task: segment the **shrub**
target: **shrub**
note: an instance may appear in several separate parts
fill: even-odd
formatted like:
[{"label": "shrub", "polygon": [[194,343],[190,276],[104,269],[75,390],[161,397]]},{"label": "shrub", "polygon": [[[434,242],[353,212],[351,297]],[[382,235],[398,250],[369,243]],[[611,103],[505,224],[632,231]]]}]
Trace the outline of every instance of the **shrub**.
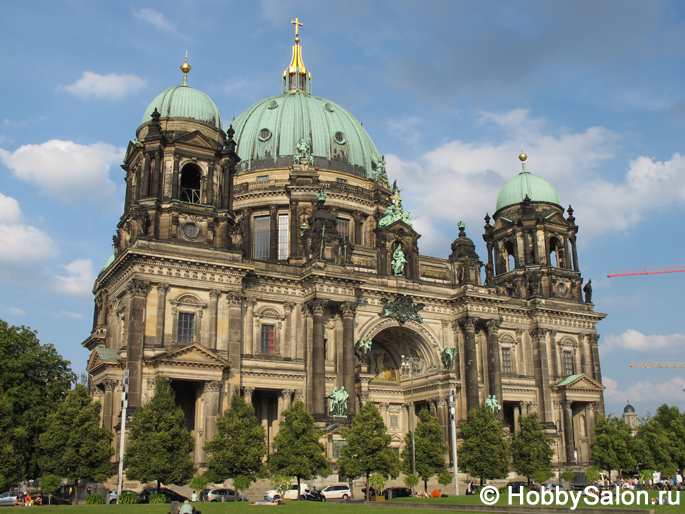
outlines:
[{"label": "shrub", "polygon": [[376,473],[370,477],[369,481],[371,486],[377,491],[377,494],[380,494],[384,487],[387,480],[386,476]]},{"label": "shrub", "polygon": [[441,485],[446,486],[452,483],[453,481],[453,475],[450,473],[446,471],[446,472],[440,474],[438,478],[438,483]]},{"label": "shrub", "polygon": [[154,493],[156,494],[151,494],[149,497],[149,503],[152,504],[160,504],[167,503],[167,498],[164,494],[160,494]]},{"label": "shrub", "polygon": [[198,490],[204,490],[209,482],[209,481],[205,474],[200,474],[192,479],[189,485],[191,489]]},{"label": "shrub", "polygon": [[415,487],[419,483],[419,479],[417,475],[415,474],[410,474],[405,476],[404,481],[405,486],[411,488]]},{"label": "shrub", "polygon": [[94,505],[105,504],[105,499],[104,495],[100,494],[92,494],[87,497],[86,501],[86,505]]},{"label": "shrub", "polygon": [[575,474],[571,471],[565,471],[561,473],[561,480],[565,481],[569,483],[575,479]]},{"label": "shrub", "polygon": [[130,492],[122,492],[119,498],[119,504],[137,504],[138,502],[138,496],[136,493]]}]

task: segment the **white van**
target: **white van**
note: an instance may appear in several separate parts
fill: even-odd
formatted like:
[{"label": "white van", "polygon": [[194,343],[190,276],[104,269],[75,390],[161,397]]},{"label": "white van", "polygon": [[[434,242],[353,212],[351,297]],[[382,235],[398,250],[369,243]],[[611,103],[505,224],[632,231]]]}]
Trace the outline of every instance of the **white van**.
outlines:
[{"label": "white van", "polygon": [[[309,488],[307,484],[303,483],[300,484],[300,491],[298,495],[298,488],[297,483],[291,485],[291,489],[284,494],[284,499],[288,499],[295,500],[300,498],[305,492]],[[267,501],[271,498],[273,498],[279,493],[273,489],[265,492],[264,497],[265,501]]]}]

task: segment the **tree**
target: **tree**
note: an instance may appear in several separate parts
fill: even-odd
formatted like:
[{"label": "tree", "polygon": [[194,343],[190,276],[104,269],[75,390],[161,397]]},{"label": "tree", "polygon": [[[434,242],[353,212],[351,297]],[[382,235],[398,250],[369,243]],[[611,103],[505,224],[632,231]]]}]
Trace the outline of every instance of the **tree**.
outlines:
[{"label": "tree", "polygon": [[7,396],[0,392],[0,490],[12,487],[18,485],[22,480],[22,462],[16,449],[26,439],[26,434],[23,428],[14,426],[14,419],[12,415],[12,405]]},{"label": "tree", "polygon": [[352,429],[343,428],[341,433],[348,445],[341,447],[340,456],[337,462],[341,472],[346,476],[351,477],[366,476],[366,499],[368,502],[370,490],[369,481],[371,473],[379,473],[392,476],[394,478],[398,476],[400,464],[398,456],[390,446],[391,438],[379,412],[373,403],[367,402],[357,415],[352,419]]},{"label": "tree", "polygon": [[554,439],[543,431],[543,425],[540,421],[538,414],[534,412],[527,416],[523,416],[519,418],[520,429],[515,434],[511,445],[512,459],[512,464],[517,473],[527,477],[529,485],[535,472],[542,471],[546,472],[551,471],[551,464],[554,453]]},{"label": "tree", "polygon": [[154,396],[137,410],[132,418],[129,440],[124,458],[127,479],[145,482],[157,481],[157,491],[162,483],[183,485],[190,481],[196,471],[190,455],[194,448],[194,439],[186,427],[184,414],[181,408],[176,406],[174,392],[164,378],[160,377],[156,379]]},{"label": "tree", "polygon": [[9,326],[7,322],[0,319],[0,390],[7,398],[11,406],[9,426],[23,431],[23,437],[18,437],[13,440],[13,452],[18,461],[22,479],[41,476],[38,464],[38,446],[39,436],[45,431],[48,415],[56,410],[59,403],[64,399],[71,388],[71,384],[76,382],[76,376],[69,368],[70,363],[62,358],[51,344],[41,345],[35,332],[26,327]]},{"label": "tree", "polygon": [[[206,476],[213,482],[222,482],[228,478],[234,479],[234,488],[237,490],[246,488],[259,477],[264,470],[263,459],[267,452],[265,441],[265,431],[257,419],[252,404],[247,404],[236,388],[231,400],[230,408],[221,416],[217,418],[217,433],[211,440],[206,443],[204,448],[208,455]],[[234,501],[238,501],[237,493]]]},{"label": "tree", "polygon": [[[449,449],[444,443],[442,430],[436,417],[431,416],[428,410],[423,408],[418,415],[420,421],[416,427],[415,452],[415,471],[424,482],[424,490],[427,491],[427,481],[435,475],[443,473],[446,469],[445,452]],[[403,473],[408,474],[412,473],[412,440],[414,436],[410,430],[404,438],[405,445],[401,455],[403,466]]]},{"label": "tree", "polygon": [[673,467],[685,468],[685,413],[681,413],[677,406],[670,407],[664,403],[658,408],[656,413],[652,420],[662,426],[670,441],[669,447],[669,456]]},{"label": "tree", "polygon": [[306,410],[303,402],[298,401],[289,409],[283,412],[283,420],[279,425],[279,431],[273,441],[274,452],[269,458],[269,466],[272,472],[297,477],[298,492],[301,480],[308,480],[316,476],[324,477],[330,475],[330,465],[323,453],[325,448],[320,440],[324,433],[313,428],[314,419]]},{"label": "tree", "polygon": [[630,453],[628,449],[632,436],[632,428],[627,424],[623,418],[619,418],[609,415],[608,417],[600,416],[595,427],[595,436],[591,448],[591,457],[595,462],[596,466],[607,471],[611,477],[611,470],[632,469],[635,465],[635,461]]},{"label": "tree", "polygon": [[40,468],[49,473],[65,477],[75,482],[75,503],[78,503],[78,481],[87,478],[102,482],[112,475],[111,457],[115,453],[111,445],[113,434],[111,430],[100,427],[100,404],[92,401],[84,386],[78,384],[67,396],[54,413],[48,416],[46,429],[39,439],[40,456],[39,461]]},{"label": "tree", "polygon": [[51,500],[52,494],[61,484],[61,479],[59,476],[52,474],[48,474],[41,477],[40,482],[41,491],[47,493],[48,493],[48,504],[51,505]]},{"label": "tree", "polygon": [[467,420],[459,421],[459,426],[464,441],[458,450],[458,457],[459,467],[471,475],[480,479],[482,485],[484,480],[504,478],[508,475],[508,471],[511,460],[510,444],[506,441],[502,425],[495,417],[492,411],[484,405],[479,408],[469,410]]}]

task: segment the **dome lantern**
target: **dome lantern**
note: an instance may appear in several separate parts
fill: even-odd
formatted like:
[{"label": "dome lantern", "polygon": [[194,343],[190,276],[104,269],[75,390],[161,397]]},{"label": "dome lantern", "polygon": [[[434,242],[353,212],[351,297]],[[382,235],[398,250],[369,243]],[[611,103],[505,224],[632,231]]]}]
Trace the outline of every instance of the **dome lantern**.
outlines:
[{"label": "dome lantern", "polygon": [[283,73],[283,78],[282,93],[304,93],[311,94],[311,74],[304,65],[302,59],[299,33],[299,29],[303,24],[299,22],[299,17],[290,23],[295,24],[296,32],[295,43],[293,46],[292,60],[289,66]]}]

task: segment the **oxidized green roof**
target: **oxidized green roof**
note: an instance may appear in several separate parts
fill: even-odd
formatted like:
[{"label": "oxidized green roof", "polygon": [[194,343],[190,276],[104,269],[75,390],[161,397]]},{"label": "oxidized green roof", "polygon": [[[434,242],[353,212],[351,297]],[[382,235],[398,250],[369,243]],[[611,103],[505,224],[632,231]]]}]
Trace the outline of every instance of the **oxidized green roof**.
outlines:
[{"label": "oxidized green roof", "polygon": [[162,118],[172,117],[189,118],[205,122],[211,124],[220,129],[222,128],[219,110],[212,100],[205,93],[187,86],[180,85],[172,87],[161,93],[150,103],[145,112],[143,118],[142,123],[146,123],[151,121],[151,116],[156,107]]},{"label": "oxidized green roof", "polygon": [[380,155],[373,142],[361,123],[348,111],[334,102],[304,93],[287,93],[267,98],[256,103],[235,119],[232,125],[236,132],[234,138],[237,142],[236,152],[242,160],[237,171],[293,166],[295,153],[298,139],[310,140],[315,167],[354,173],[364,177],[371,176],[372,160],[378,159]]},{"label": "oxidized green roof", "polygon": [[524,171],[506,183],[498,195],[496,205],[496,211],[509,206],[518,204],[524,200],[526,195],[534,202],[546,202],[561,206],[559,197],[553,186],[543,178],[525,171]]},{"label": "oxidized green roof", "polygon": [[99,347],[95,349],[96,352],[103,361],[116,361],[120,360],[119,350],[115,349]]},{"label": "oxidized green roof", "polygon": [[556,387],[559,387],[568,385],[580,378],[584,375],[582,372],[581,374],[577,374],[573,375],[567,377],[556,385]]},{"label": "oxidized green roof", "polygon": [[108,259],[104,265],[99,273],[100,274],[104,271],[113,263],[115,259],[115,255],[113,253]]}]

